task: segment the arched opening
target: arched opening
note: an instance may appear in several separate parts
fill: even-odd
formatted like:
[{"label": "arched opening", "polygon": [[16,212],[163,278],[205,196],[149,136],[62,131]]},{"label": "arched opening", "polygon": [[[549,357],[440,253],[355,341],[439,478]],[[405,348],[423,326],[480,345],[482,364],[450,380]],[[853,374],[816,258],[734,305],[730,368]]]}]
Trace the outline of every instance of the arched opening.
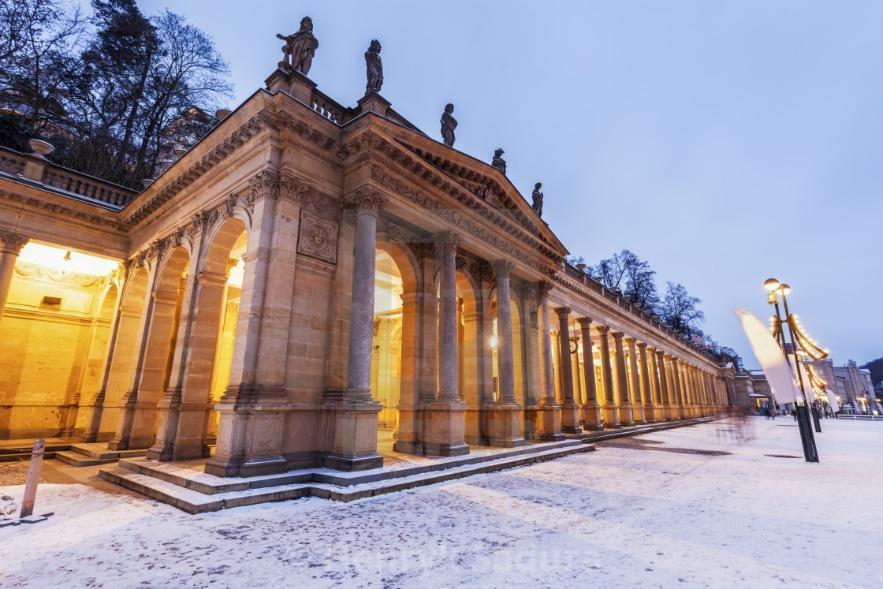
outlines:
[{"label": "arched opening", "polygon": [[106,387],[100,428],[100,432],[115,432],[120,424],[123,396],[132,385],[141,339],[148,286],[148,269],[142,265],[131,270],[122,288],[122,296],[119,307],[119,321],[111,363]]},{"label": "arched opening", "polygon": [[386,249],[378,249],[376,253],[374,307],[374,323],[372,349],[371,389],[374,399],[381,404],[382,408],[378,416],[378,448],[390,449],[399,426],[399,406],[402,396],[404,311],[403,301],[404,283],[402,273],[397,263]]},{"label": "arched opening", "polygon": [[240,326],[240,308],[247,261],[248,234],[244,224],[238,218],[231,218],[224,221],[213,236],[207,249],[202,269],[198,278],[199,282],[186,380],[185,394],[200,402],[209,402],[204,427],[204,439],[206,444],[213,445],[217,438],[219,415],[214,408],[230,384],[233,370],[236,339]]},{"label": "arched opening", "polygon": [[[137,391],[137,407],[132,418],[131,429],[120,437],[130,436],[127,449],[148,448],[153,444],[156,435],[157,417],[157,405],[164,391],[168,387],[181,312],[189,259],[189,252],[183,246],[173,249],[157,269],[158,273],[153,293],[149,324],[145,326],[144,355],[140,365],[135,367],[135,382],[131,383]],[[123,428],[130,427],[124,421]]]},{"label": "arched opening", "polygon": [[116,283],[111,282],[104,294],[96,314],[87,360],[80,389],[79,406],[76,416],[73,434],[78,436],[97,434],[102,406],[99,396],[106,365],[109,355],[110,338],[114,316],[119,302],[119,289]]},{"label": "arched opening", "polygon": [[481,331],[482,316],[475,285],[472,278],[463,271],[457,271],[456,276],[458,311],[458,370],[460,394],[466,405],[465,424],[465,438],[468,444],[480,444],[481,434],[480,414],[481,392],[480,359],[485,345],[481,340]]}]

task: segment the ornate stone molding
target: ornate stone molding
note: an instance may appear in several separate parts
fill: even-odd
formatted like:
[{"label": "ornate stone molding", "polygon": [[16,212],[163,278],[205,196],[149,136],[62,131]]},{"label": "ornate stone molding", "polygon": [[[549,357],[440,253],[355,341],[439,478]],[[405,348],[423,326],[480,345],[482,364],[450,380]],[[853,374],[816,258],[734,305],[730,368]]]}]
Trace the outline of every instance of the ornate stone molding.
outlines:
[{"label": "ornate stone molding", "polygon": [[0,253],[5,253],[14,255],[18,255],[28,240],[27,236],[10,231],[0,229]]},{"label": "ornate stone molding", "polygon": [[338,224],[318,216],[305,208],[300,212],[300,225],[298,239],[298,253],[316,258],[334,264],[337,260]]},{"label": "ornate stone molding", "polygon": [[385,196],[379,191],[367,186],[356,189],[350,194],[346,200],[347,206],[360,212],[372,212],[376,214],[386,201]]},{"label": "ornate stone molding", "polygon": [[515,264],[508,260],[503,259],[491,262],[494,272],[494,273],[498,280],[502,278],[509,278],[515,266]]},{"label": "ornate stone molding", "polygon": [[100,287],[106,284],[112,273],[106,276],[97,276],[65,271],[53,270],[33,263],[18,261],[15,266],[15,273],[24,277],[43,280],[85,288]]}]

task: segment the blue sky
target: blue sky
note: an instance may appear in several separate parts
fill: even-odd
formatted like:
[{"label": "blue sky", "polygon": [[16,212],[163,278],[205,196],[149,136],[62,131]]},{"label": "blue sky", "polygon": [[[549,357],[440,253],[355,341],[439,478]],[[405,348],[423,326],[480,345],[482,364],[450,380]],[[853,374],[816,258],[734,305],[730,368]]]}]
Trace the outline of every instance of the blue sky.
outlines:
[{"label": "blue sky", "polygon": [[660,291],[667,280],[680,282],[701,299],[707,319],[702,328],[741,353],[749,367],[756,365],[731,309],[742,305],[765,319],[769,313],[761,283],[772,275],[792,284],[791,304],[807,329],[840,363],[852,358],[860,362],[883,356],[881,298],[883,290],[883,163],[883,2],[744,1],[723,3],[694,0],[578,2],[363,1],[245,2],[228,0],[171,2],[138,0],[148,15],[168,6],[208,33],[230,65],[237,104],[262,85],[281,55],[275,33],[291,34],[303,15],[311,15],[320,44],[310,75],[319,88],[345,105],[354,105],[365,88],[363,53],[373,37],[383,42],[384,94],[394,108],[432,136],[438,136],[438,118],[446,101],[456,103],[457,149],[489,161],[495,147],[505,148],[509,176],[527,197],[537,179],[544,183],[546,220],[571,251],[591,262],[628,247],[657,269]]}]

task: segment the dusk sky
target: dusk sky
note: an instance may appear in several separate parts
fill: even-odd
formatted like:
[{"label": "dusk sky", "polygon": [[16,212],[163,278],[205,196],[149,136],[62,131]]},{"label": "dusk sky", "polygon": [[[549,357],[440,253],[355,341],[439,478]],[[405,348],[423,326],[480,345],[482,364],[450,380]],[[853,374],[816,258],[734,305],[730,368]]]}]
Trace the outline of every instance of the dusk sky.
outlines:
[{"label": "dusk sky", "polygon": [[439,116],[446,102],[456,104],[457,149],[489,162],[495,147],[505,148],[509,177],[528,199],[535,180],[545,184],[544,218],[570,251],[591,263],[627,247],[652,264],[660,292],[668,281],[678,281],[703,300],[704,330],[741,353],[750,369],[757,366],[732,310],[744,306],[765,320],[770,315],[761,282],[772,275],[790,283],[794,289],[789,301],[812,336],[841,364],[852,358],[862,363],[883,355],[879,335],[883,330],[880,230],[883,218],[883,2],[740,1],[472,2],[361,1],[247,2],[227,0],[176,2],[138,0],[148,15],[167,6],[209,34],[230,66],[237,105],[262,85],[282,54],[275,33],[294,33],[302,16],[312,16],[319,45],[310,75],[320,89],[345,105],[354,105],[366,87],[363,53],[373,37],[381,40],[385,82],[381,92],[401,114],[439,141]]}]

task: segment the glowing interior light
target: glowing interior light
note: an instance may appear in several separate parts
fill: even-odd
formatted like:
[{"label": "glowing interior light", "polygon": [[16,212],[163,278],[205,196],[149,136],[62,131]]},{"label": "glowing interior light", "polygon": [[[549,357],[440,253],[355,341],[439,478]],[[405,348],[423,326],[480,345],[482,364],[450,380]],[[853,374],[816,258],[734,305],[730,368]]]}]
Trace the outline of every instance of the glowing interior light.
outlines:
[{"label": "glowing interior light", "polygon": [[496,335],[492,335],[489,340],[490,346],[492,350],[496,350],[498,345],[498,340]]},{"label": "glowing interior light", "polygon": [[29,242],[23,247],[19,257],[20,261],[35,264],[55,271],[75,273],[94,276],[105,276],[119,267],[119,261],[107,258],[96,256],[65,248],[61,248],[36,242]]}]

